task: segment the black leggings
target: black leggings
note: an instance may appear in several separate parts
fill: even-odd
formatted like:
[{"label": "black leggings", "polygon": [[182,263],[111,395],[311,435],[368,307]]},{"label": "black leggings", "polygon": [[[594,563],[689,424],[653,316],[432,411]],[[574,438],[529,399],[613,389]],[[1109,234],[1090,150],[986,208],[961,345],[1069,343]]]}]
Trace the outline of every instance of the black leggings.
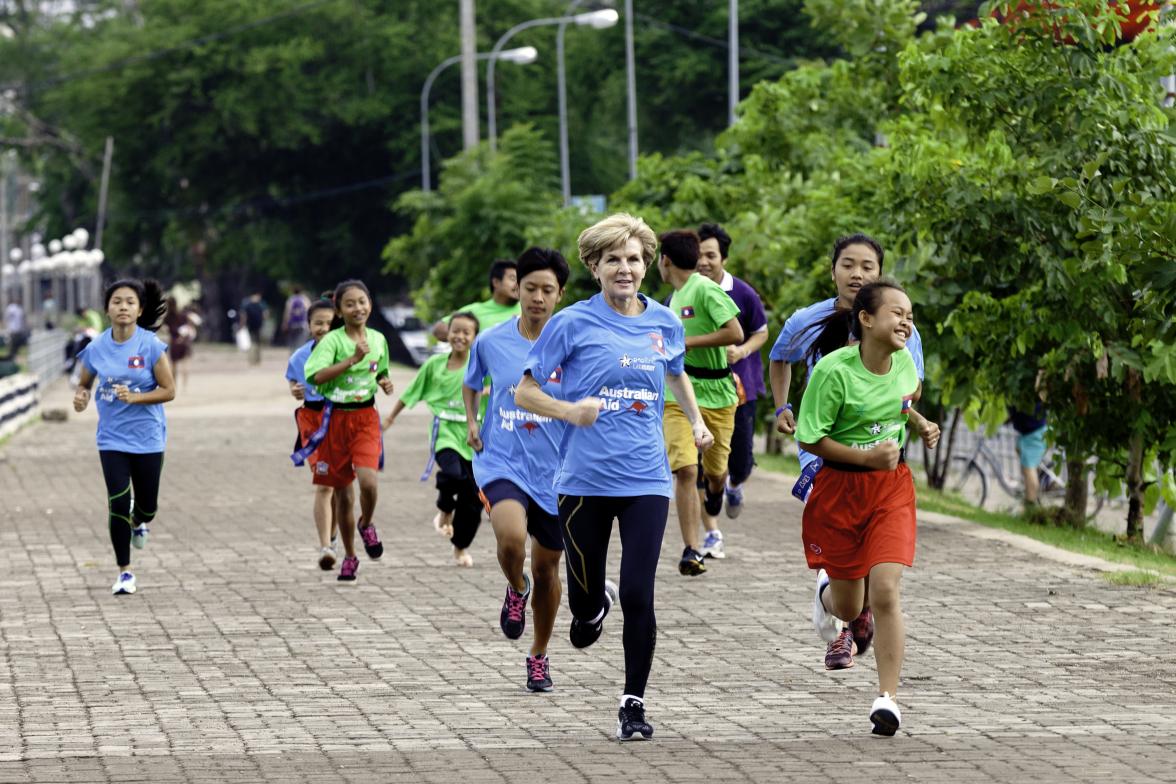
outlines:
[{"label": "black leggings", "polygon": [[443,449],[436,454],[436,483],[438,494],[436,505],[440,511],[453,514],[453,534],[450,541],[457,549],[466,549],[471,545],[480,524],[483,506],[473,474],[472,463],[453,449]]},{"label": "black leggings", "polygon": [[654,579],[667,520],[669,499],[662,496],[647,495],[629,497],[559,496],[561,532],[564,540],[569,609],[579,621],[591,621],[599,615],[605,604],[604,585],[608,547],[614,519],[618,519],[622,546],[619,592],[623,621],[623,639],[626,677],[625,694],[643,697],[652,662],[656,639],[656,620],[654,610]]},{"label": "black leggings", "polygon": [[732,485],[741,485],[750,477],[754,464],[754,439],[756,408],[756,400],[751,400],[739,406],[735,411],[734,429],[731,441],[731,450],[728,463],[729,480]]},{"label": "black leggings", "polygon": [[[132,527],[152,521],[156,515],[159,489],[164,453],[135,454],[117,451],[100,450],[99,455],[108,494],[108,514],[110,535],[119,568],[130,566],[130,547]],[[132,495],[134,500],[132,512]]]}]

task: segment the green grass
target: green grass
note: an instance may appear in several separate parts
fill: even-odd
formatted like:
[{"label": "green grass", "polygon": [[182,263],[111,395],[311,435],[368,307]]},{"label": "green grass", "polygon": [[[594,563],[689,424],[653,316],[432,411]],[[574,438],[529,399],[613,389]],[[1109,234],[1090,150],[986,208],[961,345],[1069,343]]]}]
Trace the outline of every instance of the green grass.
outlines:
[{"label": "green grass", "polygon": [[1102,574],[1103,578],[1108,582],[1115,585],[1136,586],[1142,586],[1151,587],[1170,582],[1170,579],[1159,573],[1150,571],[1133,570],[1122,572],[1107,572]]},{"label": "green grass", "polygon": [[[1176,577],[1176,557],[1155,546],[1131,544],[1118,537],[1090,528],[1079,529],[1036,523],[1017,515],[990,511],[974,506],[953,494],[932,490],[923,481],[917,481],[918,509],[945,514],[1025,536],[1062,549],[1136,567],[1137,571],[1113,574],[1134,576],[1107,577],[1112,583],[1124,585],[1153,585],[1167,577]],[[799,463],[794,456],[758,453],[755,461],[762,470],[798,475]],[[1145,580],[1145,575],[1151,575],[1150,581]]]}]

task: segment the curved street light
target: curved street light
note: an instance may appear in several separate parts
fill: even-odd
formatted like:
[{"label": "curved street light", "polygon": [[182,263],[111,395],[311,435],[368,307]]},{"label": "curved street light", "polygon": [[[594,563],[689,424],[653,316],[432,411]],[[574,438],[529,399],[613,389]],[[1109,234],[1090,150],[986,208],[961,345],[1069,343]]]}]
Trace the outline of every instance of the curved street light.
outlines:
[{"label": "curved street light", "polygon": [[[428,108],[429,95],[434,81],[444,69],[459,62],[462,55],[455,55],[444,60],[433,69],[425,80],[420,97],[421,133],[422,189],[427,192],[431,190]],[[537,59],[538,53],[535,47],[528,46],[496,52],[476,54],[476,59],[494,61],[500,59],[522,65],[533,63]]]},{"label": "curved street light", "polygon": [[582,13],[569,16],[535,19],[520,23],[511,28],[498,39],[491,51],[491,58],[487,67],[487,123],[490,152],[495,152],[497,147],[494,70],[495,60],[493,56],[500,51],[509,39],[519,32],[535,27],[571,23],[581,26],[588,26],[594,29],[605,29],[613,26],[619,21],[619,13],[614,9],[604,9],[596,11]]}]

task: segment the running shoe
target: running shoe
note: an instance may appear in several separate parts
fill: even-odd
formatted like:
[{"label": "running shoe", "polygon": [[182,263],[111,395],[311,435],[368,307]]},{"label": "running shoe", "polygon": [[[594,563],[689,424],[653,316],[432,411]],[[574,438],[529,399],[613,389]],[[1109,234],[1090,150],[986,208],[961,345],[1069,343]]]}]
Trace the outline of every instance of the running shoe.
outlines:
[{"label": "running shoe", "polygon": [[520,639],[525,629],[526,606],[531,589],[530,577],[524,573],[525,590],[521,593],[516,592],[508,582],[505,599],[500,614],[500,627],[504,635],[509,639]]},{"label": "running shoe", "polygon": [[137,589],[135,576],[130,571],[124,571],[119,576],[117,580],[112,587],[112,595],[134,594]]},{"label": "running shoe", "polygon": [[704,483],[704,496],[703,505],[705,513],[711,517],[717,517],[721,511],[724,497],[723,489],[715,493],[710,490],[709,483]]},{"label": "running shoe", "polygon": [[149,531],[149,527],[146,523],[142,523],[132,529],[131,544],[137,549],[144,549],[147,543]]},{"label": "running shoe", "polygon": [[836,640],[828,644],[825,656],[825,670],[840,670],[854,667],[854,640],[851,630],[847,628],[841,631]]},{"label": "running shoe", "polygon": [[620,741],[643,740],[648,740],[652,738],[654,730],[645,717],[644,703],[640,698],[629,696],[624,696],[618,712],[618,719],[616,736]]},{"label": "running shoe", "polygon": [[540,654],[536,656],[528,656],[526,662],[528,675],[527,690],[534,692],[550,692],[553,688],[553,683],[550,677],[549,666],[549,660],[545,654]]},{"label": "running shoe", "polygon": [[901,713],[896,701],[887,693],[885,692],[874,700],[871,710],[870,719],[873,725],[872,733],[884,736],[894,736],[901,724]]},{"label": "running shoe", "polygon": [[382,556],[384,549],[374,524],[370,523],[366,525],[359,527],[359,532],[361,536],[365,550],[369,558],[373,560],[378,560]]},{"label": "running shoe", "polygon": [[582,649],[590,646],[598,640],[602,632],[604,619],[612,607],[618,600],[618,589],[616,583],[605,579],[605,605],[598,620],[594,623],[590,621],[581,621],[573,616],[570,627],[569,637],[573,646]]},{"label": "running shoe", "polygon": [[701,554],[705,557],[720,559],[725,559],[724,542],[722,533],[718,530],[708,531],[700,550]]},{"label": "running shoe", "polygon": [[318,564],[321,570],[329,571],[334,568],[337,558],[337,554],[333,547],[323,547],[320,551],[320,555],[318,560]]},{"label": "running shoe", "polygon": [[829,612],[824,606],[821,599],[822,593],[829,583],[829,578],[825,570],[822,569],[818,571],[816,588],[814,596],[812,612],[812,621],[815,629],[821,638],[827,643],[832,643],[836,641],[841,631],[841,621]]},{"label": "running shoe", "polygon": [[337,579],[339,581],[356,581],[359,562],[358,558],[354,556],[344,557]]},{"label": "running shoe", "polygon": [[706,566],[702,554],[688,546],[684,550],[683,554],[678,566],[680,574],[687,576],[696,576],[706,572]]},{"label": "running shoe", "polygon": [[728,519],[734,519],[740,516],[743,509],[744,499],[742,487],[733,488],[728,486],[725,491],[726,508],[725,512]]},{"label": "running shoe", "polygon": [[850,622],[849,627],[852,633],[856,649],[856,655],[862,655],[871,645],[874,634],[874,620],[871,609],[866,606],[857,618]]}]

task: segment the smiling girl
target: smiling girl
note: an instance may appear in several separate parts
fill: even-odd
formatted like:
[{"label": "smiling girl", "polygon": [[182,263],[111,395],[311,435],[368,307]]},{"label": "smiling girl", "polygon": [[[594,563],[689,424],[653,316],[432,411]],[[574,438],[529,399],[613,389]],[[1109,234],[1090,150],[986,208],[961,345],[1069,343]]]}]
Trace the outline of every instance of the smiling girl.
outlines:
[{"label": "smiling girl", "polygon": [[[905,462],[907,423],[920,386],[914,362],[906,346],[914,327],[911,301],[897,284],[884,280],[861,286],[853,301],[851,330],[858,343],[828,352],[814,367],[800,406],[796,435],[800,447],[825,460],[816,477],[802,517],[802,536],[809,567],[819,570],[812,617],[820,633],[836,635],[841,619],[857,618],[867,605],[872,608],[875,628],[873,641],[879,680],[879,693],[870,714],[874,734],[895,735],[902,718],[895,699],[904,652],[904,629],[899,591],[903,569],[913,564],[916,534],[915,493],[911,473]],[[931,449],[938,443],[939,426],[920,418],[916,419],[921,439]],[[820,342],[846,327],[844,318],[838,313],[826,318]]]},{"label": "smiling girl", "polygon": [[120,575],[112,587],[113,595],[132,594],[137,590],[135,575],[130,571],[130,547],[145,548],[151,521],[155,518],[166,438],[166,422],[162,404],[175,398],[175,384],[165,345],[155,334],[166,313],[162,291],[156,281],[119,280],[105,290],[106,311],[112,325],[80,352],[81,377],[74,396],[74,411],[83,412],[89,403],[94,380],[99,382],[96,390],[98,418],[97,443],[108,495],[108,524]]},{"label": "smiling girl", "polygon": [[388,349],[386,340],[380,332],[365,327],[372,309],[371,296],[365,284],[358,280],[345,280],[336,287],[334,299],[336,313],[344,322],[343,326],[327,333],[313,350],[304,368],[305,376],[327,400],[323,414],[325,432],[314,468],[314,483],[335,489],[334,516],[344,545],[345,555],[337,580],[355,581],[359,563],[353,546],[356,526],[352,480],[359,479],[361,512],[358,527],[366,552],[373,561],[382,557],[383,547],[373,522],[377,496],[377,472],[382,464],[382,435],[374,398],[377,387],[390,396],[394,387],[388,375]]},{"label": "smiling girl", "polygon": [[482,505],[472,467],[473,449],[467,442],[468,434],[462,389],[472,345],[479,331],[479,320],[472,314],[463,310],[450,319],[448,335],[451,353],[434,355],[427,360],[395,405],[384,423],[385,430],[392,426],[401,411],[421,401],[425,401],[434,417],[430,448],[430,459],[422,479],[426,480],[435,463],[437,467],[436,484],[438,495],[436,505],[439,511],[433,523],[440,534],[450,536],[456,565],[467,567],[474,565],[468,550],[480,525]]}]

